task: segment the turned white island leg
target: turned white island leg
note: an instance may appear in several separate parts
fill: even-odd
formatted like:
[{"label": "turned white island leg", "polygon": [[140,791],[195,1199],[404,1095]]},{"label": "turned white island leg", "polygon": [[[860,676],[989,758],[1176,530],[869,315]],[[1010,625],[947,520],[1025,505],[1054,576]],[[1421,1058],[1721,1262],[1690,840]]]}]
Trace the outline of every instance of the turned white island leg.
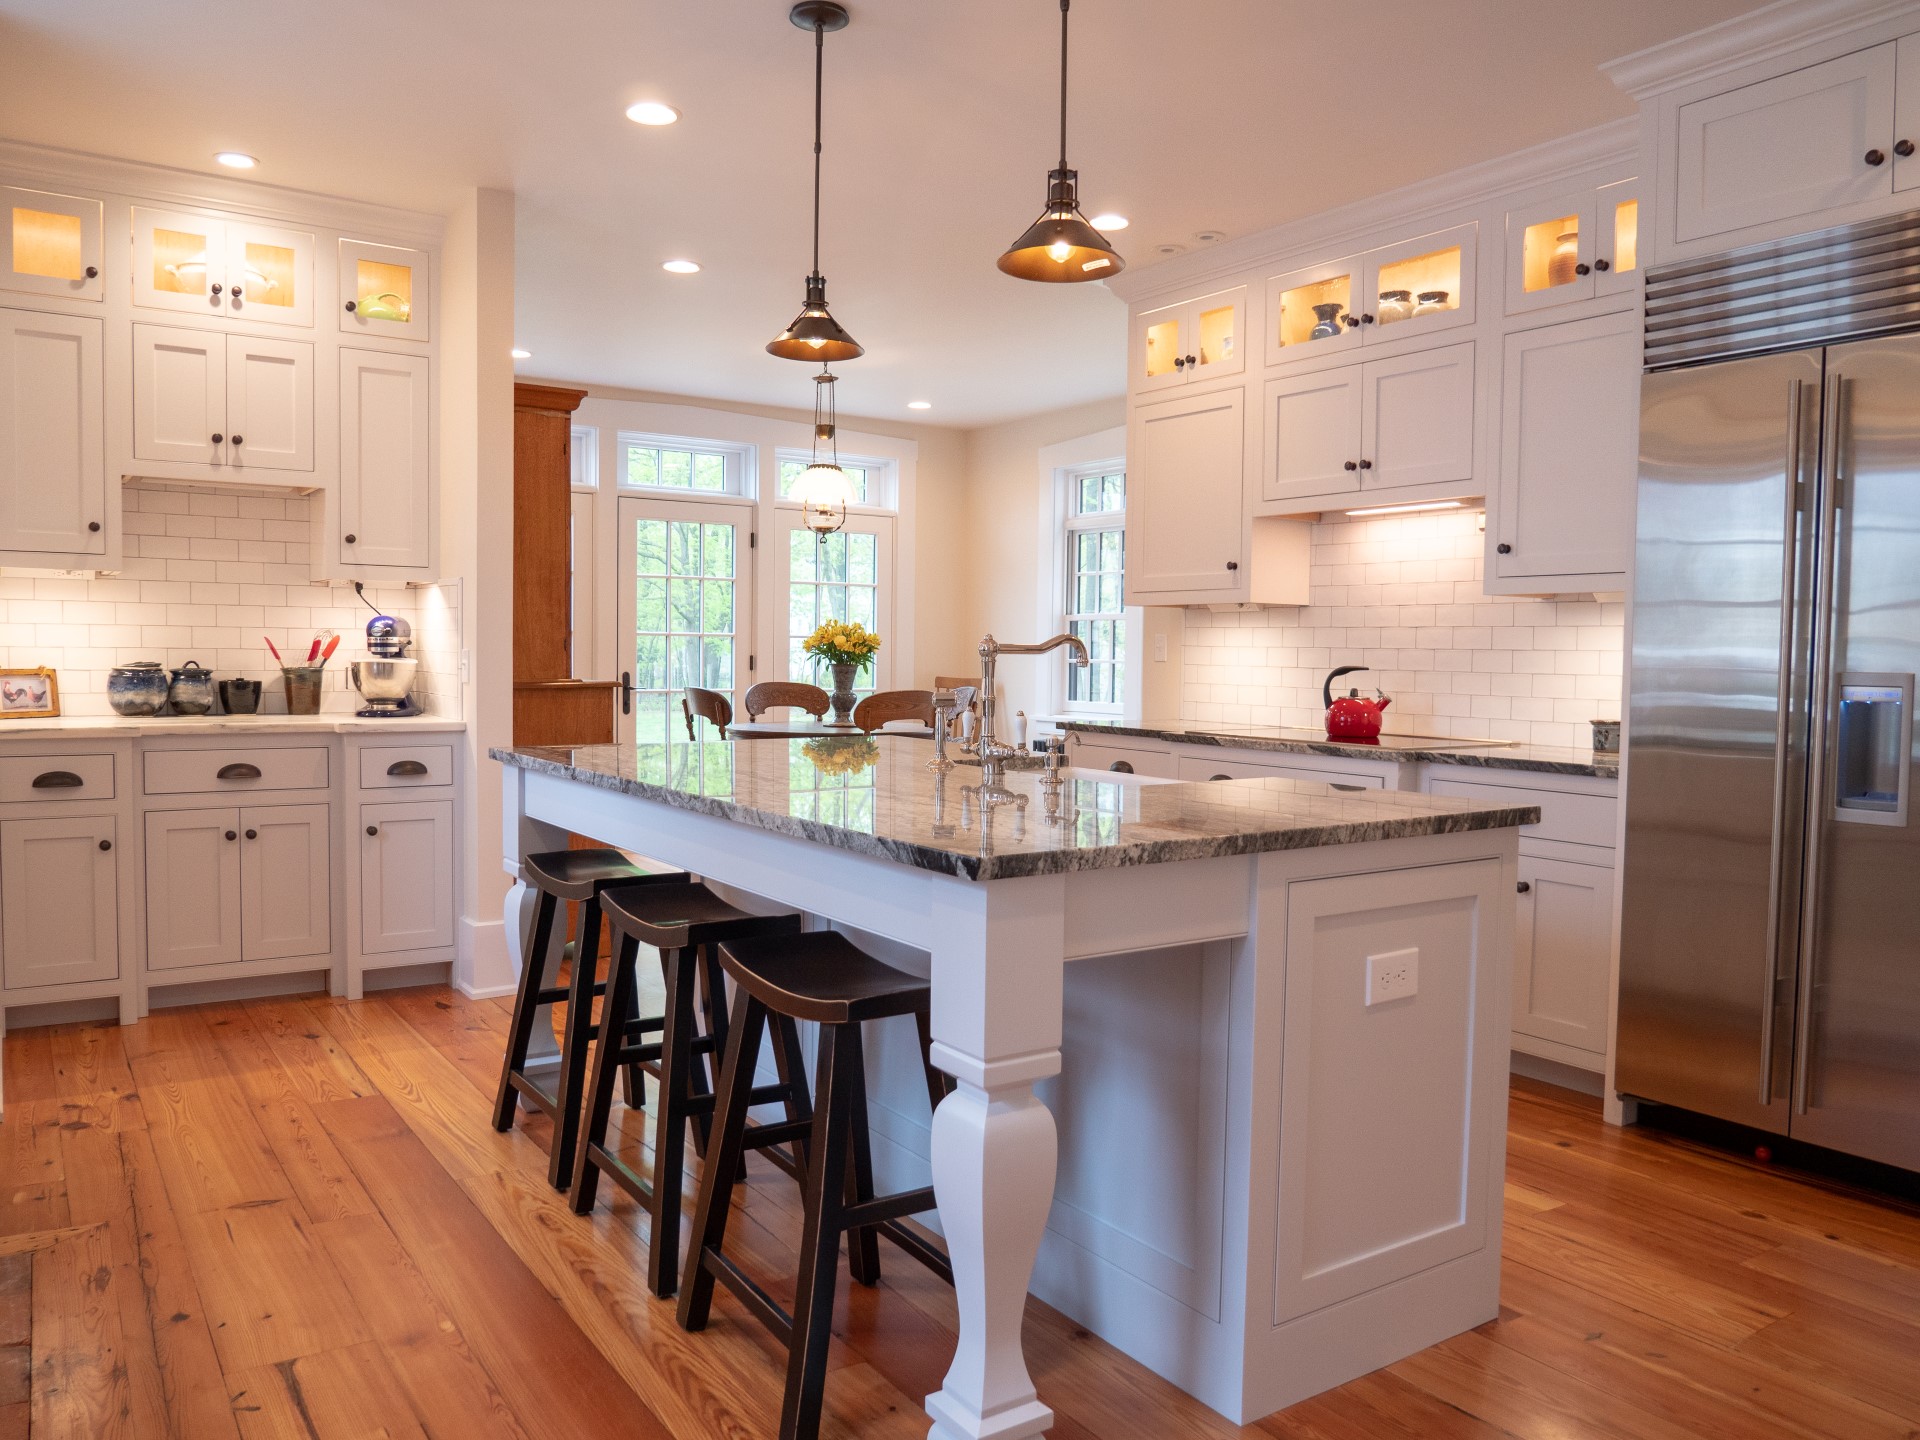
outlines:
[{"label": "turned white island leg", "polygon": [[[503,904],[504,937],[516,982],[529,958],[526,953],[539,892],[524,879],[519,862],[522,855],[567,849],[571,835],[566,829],[530,818],[524,813],[522,789],[527,772],[509,765],[502,768],[504,786],[503,805],[503,868],[513,879]],[[535,1024],[527,1055],[530,1062],[558,1058],[560,1052],[551,1018],[552,1006],[542,1006],[540,1022]],[[548,954],[541,958],[543,987],[557,987],[565,942],[565,925],[556,922]]]},{"label": "turned white island leg", "polygon": [[960,1083],[934,1115],[930,1146],[933,1180],[955,1279],[960,1324],[955,1356],[941,1389],[926,1399],[933,1440],[1019,1440],[1044,1434],[1054,1416],[1036,1393],[1025,1362],[1021,1332],[1028,1285],[1052,1201],[1057,1163],[1057,1135],[1052,1115],[1034,1093],[1033,1084],[1060,1071],[1066,889],[1061,876],[1048,876],[983,883],[956,882],[935,904],[931,1007],[934,1062]]}]

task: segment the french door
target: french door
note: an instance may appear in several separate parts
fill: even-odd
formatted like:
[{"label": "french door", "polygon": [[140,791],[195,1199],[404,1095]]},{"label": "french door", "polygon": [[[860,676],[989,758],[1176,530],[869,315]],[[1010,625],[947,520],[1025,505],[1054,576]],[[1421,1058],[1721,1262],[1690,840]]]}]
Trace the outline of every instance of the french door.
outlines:
[{"label": "french door", "polygon": [[[622,496],[618,503],[620,668],[632,674],[631,706],[621,719],[623,743],[652,744],[686,736],[680,696],[688,685],[726,694],[738,711],[741,694],[752,678],[747,675],[752,616],[751,507],[740,504]],[[703,739],[710,733],[704,722],[696,722]]]},{"label": "french door", "polygon": [[820,538],[806,528],[797,512],[782,511],[778,563],[784,571],[784,637],[778,649],[784,656],[785,678],[832,688],[827,668],[804,653],[803,642],[821,624],[831,620],[856,622],[880,634],[883,642],[873,666],[856,677],[855,690],[862,695],[888,687],[892,680],[889,643],[895,639],[893,620],[894,577],[892,567],[893,516],[851,514],[841,530]]}]

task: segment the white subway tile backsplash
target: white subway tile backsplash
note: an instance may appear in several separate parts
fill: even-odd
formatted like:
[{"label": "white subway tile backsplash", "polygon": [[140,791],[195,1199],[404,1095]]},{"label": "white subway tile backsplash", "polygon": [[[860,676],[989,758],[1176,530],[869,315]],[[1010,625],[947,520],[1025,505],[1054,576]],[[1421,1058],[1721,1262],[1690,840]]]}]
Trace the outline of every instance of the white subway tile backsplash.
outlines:
[{"label": "white subway tile backsplash", "polygon": [[1311,604],[1253,612],[1189,611],[1182,673],[1185,719],[1204,722],[1316,727],[1322,719],[1321,684],[1325,672],[1337,664],[1369,664],[1373,673],[1352,677],[1365,690],[1376,685],[1395,698],[1386,715],[1386,730],[1574,746],[1589,743],[1588,720],[1617,717],[1621,693],[1623,603],[1615,599],[1488,597],[1481,588],[1483,541],[1476,514],[1469,513],[1325,520],[1313,526]]}]

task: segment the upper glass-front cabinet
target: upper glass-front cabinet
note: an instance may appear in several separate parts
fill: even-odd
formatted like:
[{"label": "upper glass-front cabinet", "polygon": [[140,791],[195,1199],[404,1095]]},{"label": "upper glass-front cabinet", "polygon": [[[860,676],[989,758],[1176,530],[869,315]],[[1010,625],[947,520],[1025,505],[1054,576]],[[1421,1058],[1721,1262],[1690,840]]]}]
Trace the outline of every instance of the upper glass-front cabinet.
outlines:
[{"label": "upper glass-front cabinet", "polygon": [[341,330],[347,333],[428,342],[431,338],[431,279],[428,255],[424,251],[343,239],[340,243]]},{"label": "upper glass-front cabinet", "polygon": [[143,307],[306,327],[313,324],[314,237],[310,233],[284,230],[243,220],[134,207],[134,303]]},{"label": "upper glass-front cabinet", "polygon": [[1476,226],[1468,225],[1272,278],[1268,283],[1267,363],[1275,364],[1355,346],[1395,340],[1472,322]]},{"label": "upper glass-front cabinet", "polygon": [[1134,316],[1130,388],[1137,392],[1243,373],[1245,365],[1244,344],[1246,310],[1246,288],[1240,287]]},{"label": "upper glass-front cabinet", "polygon": [[1598,189],[1559,195],[1507,213],[1506,308],[1509,315],[1631,289],[1638,275],[1638,182],[1629,180]]},{"label": "upper glass-front cabinet", "polygon": [[102,207],[100,201],[12,187],[0,187],[0,220],[0,288],[18,292],[91,300],[102,298]]}]

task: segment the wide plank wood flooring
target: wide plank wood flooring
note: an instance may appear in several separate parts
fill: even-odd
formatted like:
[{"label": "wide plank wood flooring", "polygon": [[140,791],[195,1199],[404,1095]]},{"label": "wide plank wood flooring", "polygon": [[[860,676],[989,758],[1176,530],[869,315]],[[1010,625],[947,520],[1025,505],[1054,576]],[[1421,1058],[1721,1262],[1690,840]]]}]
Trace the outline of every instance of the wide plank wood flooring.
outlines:
[{"label": "wide plank wood flooring", "polygon": [[[134,1027],[78,1026],[12,1032],[5,1040],[7,1116],[0,1128],[0,1440],[624,1440],[749,1440],[773,1434],[782,1375],[776,1346],[723,1292],[708,1332],[688,1337],[642,1287],[647,1221],[624,1197],[579,1220],[545,1183],[544,1120],[499,1137],[487,1123],[508,1007],[432,987],[347,1002],[308,996],[160,1011]],[[1920,1438],[1920,1212],[1746,1163],[1652,1132],[1608,1130],[1586,1098],[1517,1080],[1512,1093],[1502,1316],[1485,1326],[1241,1431],[1036,1302],[1028,1308],[1028,1352],[1061,1440],[1263,1436],[1294,1440],[1765,1440],[1769,1437]],[[877,1291],[842,1284],[825,1430],[831,1436],[924,1436],[922,1397],[938,1385],[953,1346],[952,1296],[919,1267],[888,1250]],[[734,1233],[762,1273],[788,1276],[800,1226],[791,1183],[757,1160]]]}]

